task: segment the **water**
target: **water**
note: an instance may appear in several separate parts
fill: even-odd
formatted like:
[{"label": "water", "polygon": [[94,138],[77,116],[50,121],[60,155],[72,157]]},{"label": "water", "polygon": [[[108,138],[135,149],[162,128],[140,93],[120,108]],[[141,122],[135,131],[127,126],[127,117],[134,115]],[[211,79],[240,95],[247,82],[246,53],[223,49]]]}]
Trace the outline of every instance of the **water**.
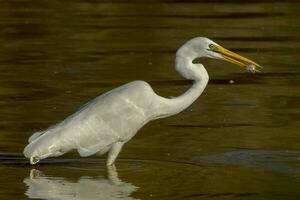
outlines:
[{"label": "water", "polygon": [[[299,12],[300,4],[296,1],[254,1],[250,3],[214,1],[127,1],[73,1],[41,1],[10,0],[0,2],[0,71],[0,127],[0,174],[0,199],[175,199],[300,199],[300,169],[299,96],[300,70],[299,66],[300,34]],[[225,47],[252,59],[264,67],[263,73],[253,75],[240,68],[224,62],[205,59],[200,60],[206,67],[210,75],[210,82],[203,95],[190,107],[179,115],[149,123],[126,145],[117,161],[116,169],[106,169],[103,158],[80,159],[74,152],[59,158],[46,160],[36,166],[29,166],[21,154],[29,136],[35,131],[42,129],[63,119],[87,101],[102,93],[127,82],[139,79],[148,81],[157,93],[163,96],[175,96],[181,94],[191,85],[190,81],[183,80],[173,69],[174,55],[177,48],[190,38],[201,35],[209,37]]]}]

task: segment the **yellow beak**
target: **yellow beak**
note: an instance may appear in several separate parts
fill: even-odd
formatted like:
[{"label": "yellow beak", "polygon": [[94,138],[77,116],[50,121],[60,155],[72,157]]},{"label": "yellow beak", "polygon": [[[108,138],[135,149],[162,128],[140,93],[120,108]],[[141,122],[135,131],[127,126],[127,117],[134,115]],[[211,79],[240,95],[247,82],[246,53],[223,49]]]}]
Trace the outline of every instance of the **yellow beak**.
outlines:
[{"label": "yellow beak", "polygon": [[212,50],[219,53],[223,56],[224,60],[225,60],[240,66],[243,67],[247,67],[247,69],[249,65],[251,65],[255,68],[252,69],[256,72],[261,72],[254,67],[256,67],[263,68],[260,65],[251,60],[237,54],[224,48],[220,46],[214,46],[216,47]]}]

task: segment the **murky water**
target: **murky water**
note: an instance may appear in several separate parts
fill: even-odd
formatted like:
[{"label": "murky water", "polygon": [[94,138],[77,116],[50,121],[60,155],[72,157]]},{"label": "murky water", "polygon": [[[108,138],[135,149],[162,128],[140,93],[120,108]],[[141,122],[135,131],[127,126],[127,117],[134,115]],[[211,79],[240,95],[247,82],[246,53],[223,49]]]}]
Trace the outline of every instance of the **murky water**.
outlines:
[{"label": "murky water", "polygon": [[[250,3],[214,1],[126,1],[44,1],[11,0],[0,2],[0,43],[0,127],[0,199],[173,199],[300,199],[300,134],[299,130],[300,72],[299,62],[300,38],[299,3],[295,1],[254,1]],[[179,115],[149,123],[126,145],[117,161],[117,169],[105,167],[104,158],[81,159],[74,152],[59,158],[46,160],[37,166],[29,166],[21,154],[29,136],[35,131],[42,129],[63,119],[87,101],[102,93],[127,82],[138,79],[147,80],[161,96],[176,96],[183,92],[191,85],[190,81],[183,80],[173,69],[174,53],[179,46],[193,36],[206,36],[228,48],[256,61],[264,67],[263,73],[252,75],[228,63],[205,59],[201,60],[210,73],[210,82],[203,95],[188,109]]]}]

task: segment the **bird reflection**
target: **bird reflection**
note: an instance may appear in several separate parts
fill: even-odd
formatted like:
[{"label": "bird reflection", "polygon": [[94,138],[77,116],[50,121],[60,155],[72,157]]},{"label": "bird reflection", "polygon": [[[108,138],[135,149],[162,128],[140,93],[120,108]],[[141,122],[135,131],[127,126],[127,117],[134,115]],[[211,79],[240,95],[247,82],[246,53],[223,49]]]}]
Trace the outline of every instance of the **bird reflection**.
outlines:
[{"label": "bird reflection", "polygon": [[34,199],[58,199],[63,200],[70,199],[74,200],[79,199],[86,199],[91,200],[95,199],[100,200],[107,200],[124,199],[129,200],[134,198],[130,197],[131,193],[137,190],[137,187],[130,183],[126,183],[122,181],[118,178],[118,174],[114,166],[110,166],[112,167],[108,167],[108,178],[100,177],[81,176],[77,182],[73,181],[69,181],[62,177],[48,177],[44,175],[41,171],[34,169],[30,170],[30,176],[24,179],[24,183],[28,186],[28,188],[25,194],[28,197]]}]

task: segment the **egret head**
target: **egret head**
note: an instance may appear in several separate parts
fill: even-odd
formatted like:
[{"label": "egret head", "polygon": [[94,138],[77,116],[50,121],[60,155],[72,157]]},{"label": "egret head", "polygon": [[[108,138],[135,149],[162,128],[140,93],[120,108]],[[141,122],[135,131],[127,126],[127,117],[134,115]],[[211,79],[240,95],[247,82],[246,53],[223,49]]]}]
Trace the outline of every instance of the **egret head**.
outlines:
[{"label": "egret head", "polygon": [[244,67],[250,70],[249,66],[251,66],[253,72],[258,72],[260,71],[256,69],[256,67],[260,67],[261,69],[261,66],[251,60],[237,54],[224,48],[210,39],[203,37],[196,37],[187,42],[188,46],[196,53],[201,57],[207,57],[216,59],[220,59],[228,61],[239,66]]}]

